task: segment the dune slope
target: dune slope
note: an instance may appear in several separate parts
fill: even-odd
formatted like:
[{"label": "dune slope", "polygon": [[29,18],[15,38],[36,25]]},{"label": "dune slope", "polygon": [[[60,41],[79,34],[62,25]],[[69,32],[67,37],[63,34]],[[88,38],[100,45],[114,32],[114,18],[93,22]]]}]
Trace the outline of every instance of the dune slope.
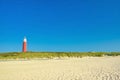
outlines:
[{"label": "dune slope", "polygon": [[115,56],[117,57],[93,57],[75,58],[70,58],[58,59],[40,60],[36,60],[20,61],[21,60],[15,61],[0,61],[0,80],[120,80],[120,56]]}]

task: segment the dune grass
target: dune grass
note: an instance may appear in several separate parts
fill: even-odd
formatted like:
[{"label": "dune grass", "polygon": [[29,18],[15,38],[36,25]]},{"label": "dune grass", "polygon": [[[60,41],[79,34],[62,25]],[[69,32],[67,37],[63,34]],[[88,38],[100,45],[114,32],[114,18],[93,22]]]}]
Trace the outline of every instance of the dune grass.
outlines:
[{"label": "dune grass", "polygon": [[80,57],[80,58],[88,56],[92,57],[96,57],[109,56],[116,56],[120,55],[120,52],[25,52],[27,53],[19,52],[12,52],[8,53],[0,53],[0,59],[26,59],[41,58],[51,58],[49,59],[57,57],[59,58],[64,57]]}]

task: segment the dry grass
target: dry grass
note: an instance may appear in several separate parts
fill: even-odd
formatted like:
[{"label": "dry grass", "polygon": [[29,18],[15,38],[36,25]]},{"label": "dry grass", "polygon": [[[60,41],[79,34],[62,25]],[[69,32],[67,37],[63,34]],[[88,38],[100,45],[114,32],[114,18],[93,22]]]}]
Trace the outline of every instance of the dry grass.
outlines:
[{"label": "dry grass", "polygon": [[88,56],[96,57],[109,56],[116,56],[120,55],[120,53],[118,52],[108,52],[110,53],[104,52],[29,52],[25,53],[17,52],[13,52],[9,53],[1,53],[0,55],[0,59],[26,59],[41,58],[49,58],[49,59],[57,57],[59,58],[64,57],[80,57],[80,58]]}]

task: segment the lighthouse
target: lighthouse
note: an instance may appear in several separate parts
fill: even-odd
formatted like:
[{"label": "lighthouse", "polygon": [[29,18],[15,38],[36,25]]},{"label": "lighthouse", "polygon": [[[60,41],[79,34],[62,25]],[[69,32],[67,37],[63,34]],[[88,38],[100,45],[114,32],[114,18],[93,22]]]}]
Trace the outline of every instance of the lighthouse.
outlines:
[{"label": "lighthouse", "polygon": [[26,37],[24,37],[22,49],[22,52],[26,52],[27,50],[27,41]]}]

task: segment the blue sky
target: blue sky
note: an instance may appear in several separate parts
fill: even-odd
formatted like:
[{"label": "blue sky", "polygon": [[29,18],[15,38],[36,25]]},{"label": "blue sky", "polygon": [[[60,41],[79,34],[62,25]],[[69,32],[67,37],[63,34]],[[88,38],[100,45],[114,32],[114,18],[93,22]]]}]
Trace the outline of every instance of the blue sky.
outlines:
[{"label": "blue sky", "polygon": [[26,36],[28,40],[28,50],[31,51],[72,51],[76,52],[77,51],[81,52],[88,51],[120,51],[120,1],[118,0],[0,0],[0,52],[20,52],[22,48],[22,43],[24,36]]}]

